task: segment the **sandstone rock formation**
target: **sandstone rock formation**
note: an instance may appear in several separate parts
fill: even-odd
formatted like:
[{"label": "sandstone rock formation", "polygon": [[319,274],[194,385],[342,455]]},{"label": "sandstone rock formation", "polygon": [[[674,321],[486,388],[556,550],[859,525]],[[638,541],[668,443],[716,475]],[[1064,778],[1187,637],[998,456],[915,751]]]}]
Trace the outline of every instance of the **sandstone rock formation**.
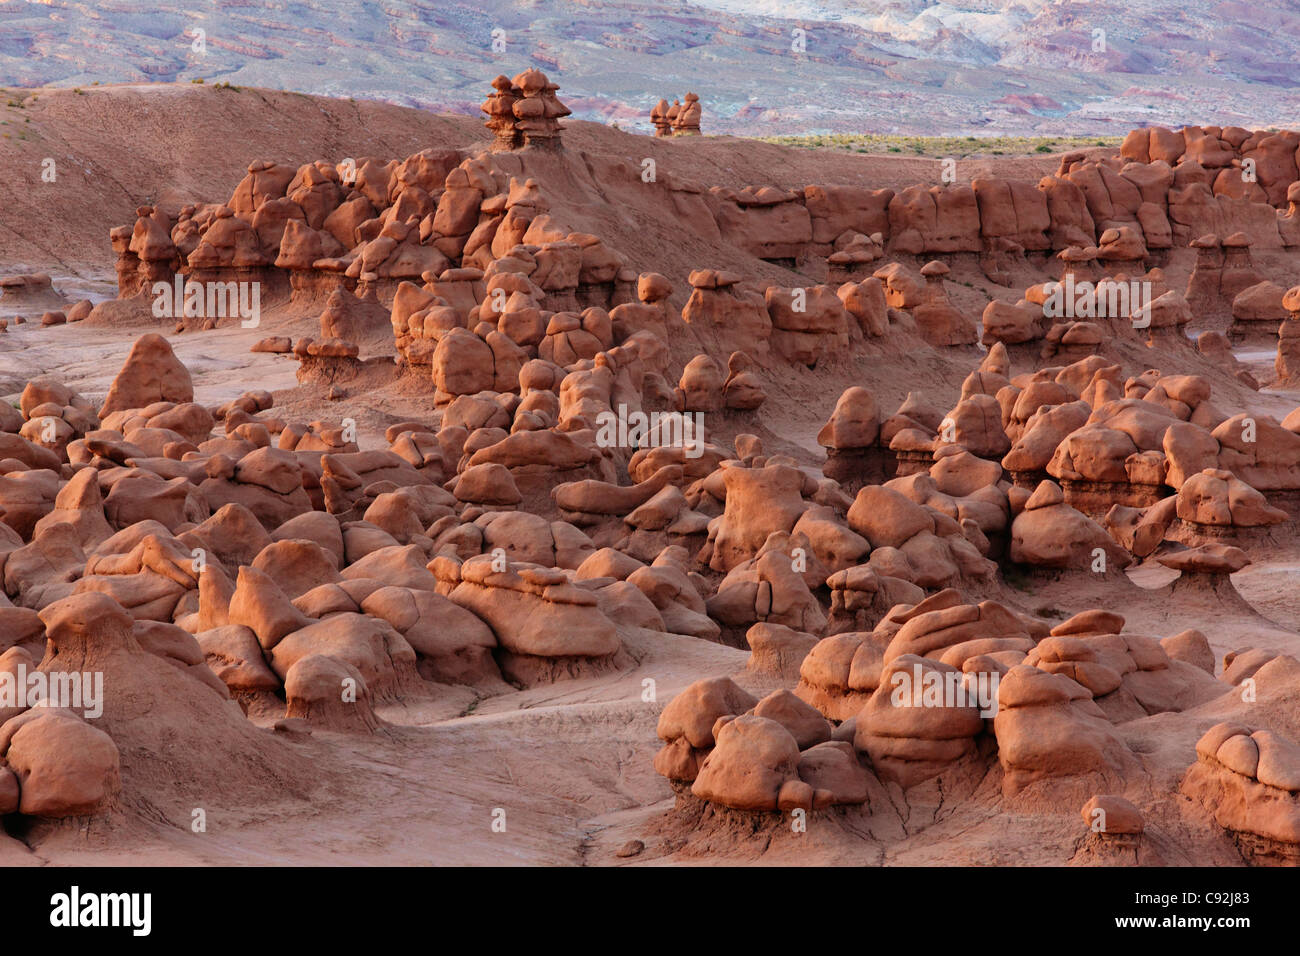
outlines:
[{"label": "sandstone rock formation", "polygon": [[[638,816],[640,848],[661,856],[738,847],[819,813],[819,847],[932,848],[953,835],[1053,862],[1295,860],[1291,632],[1269,575],[1285,569],[1300,482],[1300,415],[1285,413],[1300,364],[1300,297],[1283,288],[1300,239],[1292,138],[1227,128],[1135,131],[1120,150],[1066,153],[1053,176],[878,188],[801,179],[794,159],[780,186],[751,181],[752,163],[710,185],[666,159],[651,177],[584,127],[562,149],[558,88],[536,69],[497,79],[483,108],[492,148],[433,146],[404,157],[252,163],[224,201],[148,205],[112,234],[120,299],[88,309],[70,305],[34,274],[0,283],[31,318],[6,339],[118,333],[164,282],[264,286],[265,327],[252,335],[206,316],[181,316],[174,335],[139,335],[111,385],[73,366],[19,382],[0,409],[0,675],[100,663],[115,680],[102,723],[52,703],[0,705],[0,811],[22,832],[66,818],[177,824],[159,779],[242,806],[241,792],[311,794],[306,756],[336,755],[326,785],[364,759],[392,768],[423,733],[467,794],[489,799],[465,754],[504,750],[509,800],[616,780],[619,801],[562,801],[565,833],[608,809],[678,797],[672,810]],[[698,135],[701,109],[695,93],[651,110],[656,136]],[[1257,355],[1234,353],[1234,339],[1270,340],[1279,328],[1276,387],[1259,395]],[[237,385],[219,344],[229,334],[260,377]],[[648,149],[697,154],[712,171],[725,145],[711,139]],[[374,793],[365,775],[328,799]],[[285,356],[299,362],[296,388],[279,379]],[[662,742],[648,777],[648,719]],[[1250,692],[1265,704],[1237,714]]]}]

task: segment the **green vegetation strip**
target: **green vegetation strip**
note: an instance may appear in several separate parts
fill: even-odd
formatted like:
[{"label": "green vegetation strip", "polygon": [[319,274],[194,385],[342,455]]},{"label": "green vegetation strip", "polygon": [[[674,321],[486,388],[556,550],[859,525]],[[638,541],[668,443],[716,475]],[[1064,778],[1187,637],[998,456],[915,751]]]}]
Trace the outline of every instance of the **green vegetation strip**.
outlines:
[{"label": "green vegetation strip", "polygon": [[830,134],[822,135],[760,137],[761,141],[799,148],[830,149],[869,154],[903,154],[933,158],[1013,155],[1028,155],[1036,153],[1055,153],[1094,147],[1118,147],[1123,139],[1119,137],[1092,136],[1032,137],[995,136],[983,137],[924,137],[876,134]]}]

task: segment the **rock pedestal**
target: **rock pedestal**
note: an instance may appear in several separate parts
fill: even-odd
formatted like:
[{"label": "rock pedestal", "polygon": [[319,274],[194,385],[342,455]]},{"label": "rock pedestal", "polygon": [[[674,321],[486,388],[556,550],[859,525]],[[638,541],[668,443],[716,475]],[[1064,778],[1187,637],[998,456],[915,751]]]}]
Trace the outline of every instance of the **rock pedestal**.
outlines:
[{"label": "rock pedestal", "polygon": [[557,98],[558,85],[550,82],[544,73],[536,69],[529,69],[508,80],[500,75],[492,83],[494,91],[481,106],[481,110],[489,116],[484,125],[495,133],[493,151],[516,150],[529,146],[553,149],[560,148],[561,127],[558,121],[571,113]]},{"label": "rock pedestal", "polygon": [[1279,382],[1287,382],[1300,381],[1300,285],[1288,290],[1282,303],[1290,313],[1289,318],[1281,323],[1278,329],[1278,348],[1275,363],[1275,371]]}]

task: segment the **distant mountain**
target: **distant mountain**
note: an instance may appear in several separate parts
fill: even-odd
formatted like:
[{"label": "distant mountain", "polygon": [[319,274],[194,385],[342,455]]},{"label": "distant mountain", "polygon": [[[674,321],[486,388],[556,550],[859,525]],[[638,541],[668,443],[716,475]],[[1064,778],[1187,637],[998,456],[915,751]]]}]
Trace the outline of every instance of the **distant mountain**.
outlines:
[{"label": "distant mountain", "polygon": [[1136,125],[1201,123],[1295,127],[1300,121],[1300,0],[1269,0],[1268,5],[1226,0],[896,0],[876,4],[861,0],[626,0],[472,0],[213,0],[157,4],[134,0],[0,0],[0,85],[31,87],[194,80],[388,101],[474,115],[492,76],[537,65],[562,86],[561,96],[578,117],[649,130],[647,113],[656,100],[696,91],[705,105],[705,132],[757,135],[817,132],[1119,134]]}]

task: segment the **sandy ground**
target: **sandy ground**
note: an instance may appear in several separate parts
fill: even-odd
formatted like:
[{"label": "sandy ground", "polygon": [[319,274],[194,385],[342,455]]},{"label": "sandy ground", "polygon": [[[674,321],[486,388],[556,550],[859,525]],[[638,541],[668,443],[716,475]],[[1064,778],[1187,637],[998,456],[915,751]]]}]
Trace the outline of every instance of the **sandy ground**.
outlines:
[{"label": "sandy ground", "polygon": [[[27,379],[50,375],[86,395],[103,397],[121,365],[130,344],[118,331],[75,324],[45,328],[29,323],[9,330],[4,345],[15,350],[12,363],[0,353],[0,385],[7,399],[15,399]],[[175,334],[162,329],[175,351],[191,372],[197,401],[207,405],[219,405],[253,389],[262,388],[273,391],[295,388],[298,363],[283,356],[248,351],[251,345],[266,335],[263,331],[233,325],[200,334]]]}]

